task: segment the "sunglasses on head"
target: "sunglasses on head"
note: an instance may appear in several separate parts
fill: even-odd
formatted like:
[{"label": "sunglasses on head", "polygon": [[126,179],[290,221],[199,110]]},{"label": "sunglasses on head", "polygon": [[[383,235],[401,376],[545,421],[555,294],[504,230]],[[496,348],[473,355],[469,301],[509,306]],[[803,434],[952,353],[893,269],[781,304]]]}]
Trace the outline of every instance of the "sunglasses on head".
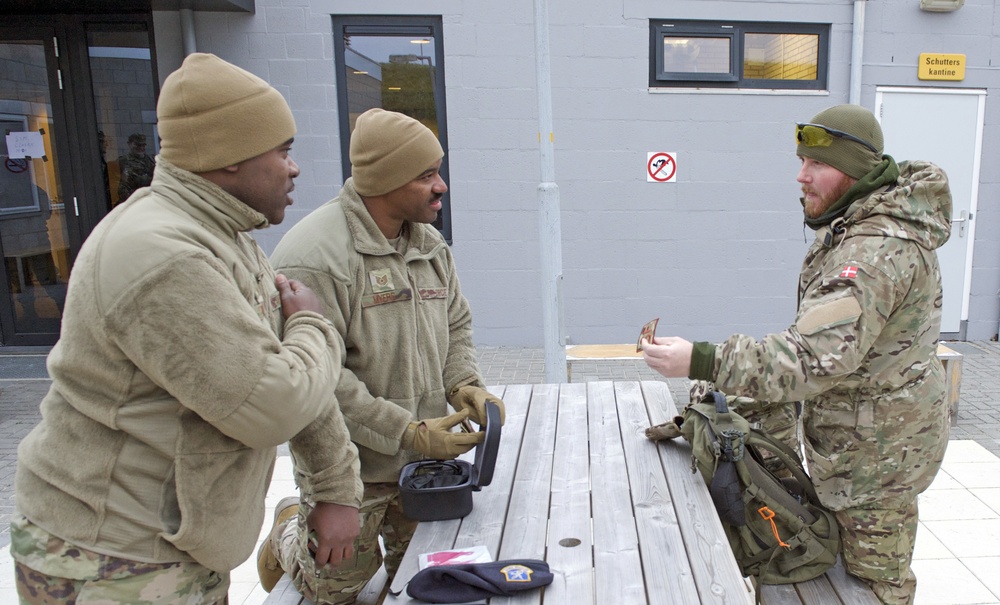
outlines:
[{"label": "sunglasses on head", "polygon": [[842,131],[826,127],[821,125],[808,123],[800,123],[796,125],[796,138],[798,142],[808,147],[826,147],[831,145],[834,137],[841,138],[861,144],[875,153],[879,153],[871,143]]}]

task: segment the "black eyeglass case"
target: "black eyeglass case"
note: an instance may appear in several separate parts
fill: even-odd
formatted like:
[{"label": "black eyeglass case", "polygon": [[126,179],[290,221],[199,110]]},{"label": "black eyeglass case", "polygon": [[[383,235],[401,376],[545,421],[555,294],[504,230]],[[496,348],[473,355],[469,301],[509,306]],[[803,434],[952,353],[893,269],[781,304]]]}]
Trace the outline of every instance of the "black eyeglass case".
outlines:
[{"label": "black eyeglass case", "polygon": [[484,426],[485,438],[476,448],[474,465],[462,460],[427,460],[410,463],[403,467],[398,482],[404,515],[418,521],[430,521],[460,518],[469,514],[473,508],[472,493],[491,483],[495,466],[501,433],[501,424],[499,407],[487,401],[486,408],[487,418]]}]

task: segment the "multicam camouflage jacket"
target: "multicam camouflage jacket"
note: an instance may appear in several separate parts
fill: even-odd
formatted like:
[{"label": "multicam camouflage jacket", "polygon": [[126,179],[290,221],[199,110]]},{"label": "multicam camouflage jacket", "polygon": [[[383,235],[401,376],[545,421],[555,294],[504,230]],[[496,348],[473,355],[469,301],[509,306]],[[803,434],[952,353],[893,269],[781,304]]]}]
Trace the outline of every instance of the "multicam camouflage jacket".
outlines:
[{"label": "multicam camouflage jacket", "polygon": [[941,169],[927,162],[902,162],[896,185],[882,188],[852,204],[844,216],[819,230],[802,266],[796,322],[785,331],[758,340],[737,334],[715,348],[715,386],[726,393],[772,402],[803,401],[803,434],[807,462],[822,503],[832,510],[851,508],[896,508],[910,502],[929,485],[939,467],[947,442],[949,429],[944,374],[935,352],[940,330],[942,294],[936,251],[950,236],[951,197],[946,176]]}]

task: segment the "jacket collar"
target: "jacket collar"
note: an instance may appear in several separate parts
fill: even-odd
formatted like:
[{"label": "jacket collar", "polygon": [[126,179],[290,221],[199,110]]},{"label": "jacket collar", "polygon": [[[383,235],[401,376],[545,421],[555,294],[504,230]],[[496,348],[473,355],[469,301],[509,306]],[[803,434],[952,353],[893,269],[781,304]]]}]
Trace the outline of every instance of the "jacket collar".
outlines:
[{"label": "jacket collar", "polygon": [[[354,241],[354,247],[359,253],[374,255],[384,255],[393,254],[397,251],[381,232],[365,206],[353,183],[353,178],[348,178],[343,187],[339,196],[345,212],[348,226]],[[444,242],[428,236],[431,227],[406,221],[404,228],[408,242],[407,257],[415,250],[421,256],[431,254]]]},{"label": "jacket collar", "polygon": [[177,167],[158,157],[151,185],[151,189],[167,192],[170,199],[200,222],[223,232],[246,232],[269,225],[266,217],[230,194],[214,183],[193,173]]}]

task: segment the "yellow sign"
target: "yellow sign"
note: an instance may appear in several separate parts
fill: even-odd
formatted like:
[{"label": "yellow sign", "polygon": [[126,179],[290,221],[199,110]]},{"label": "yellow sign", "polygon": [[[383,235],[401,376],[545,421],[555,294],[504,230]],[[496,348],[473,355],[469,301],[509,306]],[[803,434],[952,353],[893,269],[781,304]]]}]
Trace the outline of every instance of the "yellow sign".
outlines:
[{"label": "yellow sign", "polygon": [[966,58],[965,54],[948,54],[920,53],[918,67],[918,79],[923,80],[936,80],[959,81],[964,80],[965,72]]}]

